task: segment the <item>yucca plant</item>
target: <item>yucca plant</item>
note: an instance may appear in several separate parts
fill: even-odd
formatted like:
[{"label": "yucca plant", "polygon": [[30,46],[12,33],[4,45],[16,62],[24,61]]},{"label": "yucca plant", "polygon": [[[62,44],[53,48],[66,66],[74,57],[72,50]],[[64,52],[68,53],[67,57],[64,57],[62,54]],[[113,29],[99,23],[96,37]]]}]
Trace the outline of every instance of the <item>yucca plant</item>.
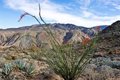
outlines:
[{"label": "yucca plant", "polygon": [[[85,43],[84,41],[82,45],[81,43],[82,49],[81,53],[75,49],[74,48],[73,44],[66,44],[60,45],[58,41],[55,38],[52,32],[49,27],[45,28],[44,26],[43,28],[47,33],[50,37],[51,38],[51,42],[52,48],[47,50],[43,49],[45,50],[42,50],[46,52],[41,52],[45,55],[43,56],[46,57],[46,62],[49,64],[50,68],[54,70],[55,72],[56,73],[60,75],[66,80],[75,80],[78,76],[79,75],[81,74],[85,67],[88,62],[90,61],[93,54],[95,50],[94,47],[95,47],[96,39],[91,40],[91,41],[88,45],[88,40],[86,41],[85,39]],[[20,19],[20,21],[22,17],[26,15],[30,15],[31,16],[38,21],[39,25],[40,23],[41,25],[40,20],[46,25],[47,27],[47,25],[41,16],[41,12],[40,5],[39,6],[39,13],[40,21],[38,18],[28,13],[23,14]],[[28,72],[29,74],[29,69]],[[31,74],[31,71],[30,72]]]}]

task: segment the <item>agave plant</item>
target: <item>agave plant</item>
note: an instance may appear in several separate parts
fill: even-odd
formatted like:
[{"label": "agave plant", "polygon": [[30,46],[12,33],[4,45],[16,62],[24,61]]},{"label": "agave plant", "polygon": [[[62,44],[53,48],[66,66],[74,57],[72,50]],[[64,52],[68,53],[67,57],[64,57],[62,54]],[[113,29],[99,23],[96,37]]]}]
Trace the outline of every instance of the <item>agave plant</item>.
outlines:
[{"label": "agave plant", "polygon": [[9,76],[12,70],[12,64],[11,63],[8,63],[4,64],[4,65],[2,69],[2,77],[6,79],[9,79]]},{"label": "agave plant", "polygon": [[22,60],[19,59],[14,62],[14,63],[16,66],[17,67],[21,70],[24,70],[26,65],[26,62]]},{"label": "agave plant", "polygon": [[15,61],[14,60],[14,65],[18,68],[20,68],[18,69],[24,71],[27,75],[28,76],[32,75],[35,71],[35,67],[32,63],[28,63],[20,59],[19,59]]},{"label": "agave plant", "polygon": [[31,76],[35,71],[35,67],[32,63],[28,63],[30,64],[26,65],[24,71],[25,71],[27,76]]}]

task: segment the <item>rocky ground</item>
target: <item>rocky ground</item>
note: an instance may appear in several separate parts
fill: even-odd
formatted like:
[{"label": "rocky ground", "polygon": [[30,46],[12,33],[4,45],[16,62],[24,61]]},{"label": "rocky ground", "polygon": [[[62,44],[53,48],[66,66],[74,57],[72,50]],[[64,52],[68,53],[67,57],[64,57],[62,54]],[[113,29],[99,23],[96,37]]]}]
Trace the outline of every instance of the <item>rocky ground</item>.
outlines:
[{"label": "rocky ground", "polygon": [[[41,54],[39,48],[35,46],[30,44],[29,43],[31,43],[31,37],[27,36],[20,38],[22,41],[24,45],[22,45],[18,46],[12,45],[13,46],[7,46],[9,45],[14,44],[18,44],[14,42],[20,37],[19,34],[18,34],[11,37],[5,37],[4,35],[0,36],[1,37],[0,42],[1,46],[0,47],[0,80],[64,80],[61,76],[54,73],[54,71],[49,68],[49,65],[47,65],[41,56]],[[117,21],[117,22],[113,24],[98,34],[99,41],[96,46],[97,48],[96,52],[93,57],[89,64],[88,64],[83,72],[79,77],[78,80],[120,80],[120,43],[119,38],[120,38],[119,34],[120,30],[120,21]],[[6,36],[9,33],[5,33]],[[8,40],[7,42],[3,40]],[[29,48],[31,49],[28,48],[30,46],[33,46]],[[28,49],[24,49],[26,48],[27,45],[27,48]],[[29,40],[28,42],[26,41]],[[4,42],[5,44],[3,44]],[[8,45],[6,46],[4,45]],[[23,46],[24,48],[22,48]],[[42,34],[41,35],[42,37]],[[44,40],[44,37],[43,38]],[[19,41],[18,42],[19,44]]]},{"label": "rocky ground", "polygon": [[[9,48],[7,49],[1,49],[0,56],[0,80],[63,80],[60,76],[56,74],[51,70],[49,68],[47,64],[43,61],[42,60],[40,56],[40,53],[38,54],[34,52],[26,51],[20,51],[14,48]],[[97,57],[93,58],[90,62],[86,67],[86,68],[83,72],[81,76],[80,76],[78,80],[120,80],[120,55],[112,54],[110,55],[105,55],[101,57]],[[26,69],[23,69],[24,68]]]}]

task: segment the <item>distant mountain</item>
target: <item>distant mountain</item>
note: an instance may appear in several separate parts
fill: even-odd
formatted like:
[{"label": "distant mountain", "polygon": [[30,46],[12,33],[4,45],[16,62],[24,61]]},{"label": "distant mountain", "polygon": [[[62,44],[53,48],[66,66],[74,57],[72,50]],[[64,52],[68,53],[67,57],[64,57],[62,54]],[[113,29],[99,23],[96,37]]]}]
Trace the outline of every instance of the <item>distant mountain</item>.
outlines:
[{"label": "distant mountain", "polygon": [[85,27],[81,26],[77,26],[72,24],[62,24],[58,23],[57,25],[56,23],[52,25],[54,26],[54,27],[62,29],[69,30],[69,29],[72,30],[79,30],[83,32],[91,37],[92,37],[97,33],[105,29],[108,25],[103,25],[97,26],[90,28]]},{"label": "distant mountain", "polygon": [[[101,31],[107,27],[109,25],[105,25],[95,26],[91,28],[89,28],[81,26],[77,26],[73,24],[63,24],[59,23],[55,23],[53,24],[47,24],[47,26],[52,26],[52,27],[64,30],[79,30],[85,33],[86,34],[87,34],[91,37],[95,35],[93,34],[95,34],[100,31]],[[35,28],[38,29],[36,28],[46,26],[44,24],[40,25],[36,24],[37,25],[25,26],[18,28],[12,28],[4,29],[0,29],[0,31],[5,31],[9,30],[10,31],[14,30],[17,31],[22,30],[26,30],[34,27],[35,30]]]},{"label": "distant mountain", "polygon": [[98,27],[88,28],[80,26],[78,26],[71,24],[65,24],[55,23],[55,24],[39,25],[34,25],[28,26],[17,28],[1,29],[0,30],[0,45],[3,46],[17,46],[23,48],[29,48],[34,46],[37,47],[49,46],[50,48],[50,38],[48,34],[47,34],[43,28],[43,27],[47,29],[48,30],[47,26],[48,27],[52,30],[53,35],[57,41],[58,41],[60,45],[61,44],[69,42],[74,42],[72,41],[79,42],[83,42],[81,41],[85,38],[90,38],[92,37],[100,31],[101,31],[101,30],[103,26],[99,26],[99,29]]}]

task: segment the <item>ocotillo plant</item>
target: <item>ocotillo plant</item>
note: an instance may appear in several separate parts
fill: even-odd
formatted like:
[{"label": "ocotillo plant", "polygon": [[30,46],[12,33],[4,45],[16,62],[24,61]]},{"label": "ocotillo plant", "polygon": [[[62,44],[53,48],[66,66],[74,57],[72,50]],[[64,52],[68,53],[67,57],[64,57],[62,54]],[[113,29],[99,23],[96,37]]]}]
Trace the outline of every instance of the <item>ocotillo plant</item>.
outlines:
[{"label": "ocotillo plant", "polygon": [[[47,28],[43,27],[43,28],[47,33],[50,36],[51,40],[52,47],[51,49],[44,52],[45,51],[41,52],[45,55],[43,56],[46,57],[46,62],[49,64],[50,68],[54,70],[56,74],[58,74],[62,76],[65,80],[75,80],[78,76],[79,75],[81,74],[85,67],[87,63],[91,60],[91,56],[92,56],[95,50],[94,48],[96,43],[96,39],[94,39],[90,41],[89,40],[89,44],[87,39],[87,41],[85,40],[84,39],[85,43],[84,41],[83,44],[81,44],[83,50],[80,54],[79,51],[76,51],[73,46],[74,44],[75,43],[69,44],[62,44],[61,46],[54,36],[50,28],[48,26]],[[47,26],[46,22],[43,19],[41,15],[41,11],[40,4],[39,5],[39,18],[41,19],[39,19],[35,16],[32,15],[28,13],[23,14],[20,19],[21,21],[22,17],[24,17],[26,15],[32,16],[39,24],[41,24],[40,20],[41,21]]]}]

